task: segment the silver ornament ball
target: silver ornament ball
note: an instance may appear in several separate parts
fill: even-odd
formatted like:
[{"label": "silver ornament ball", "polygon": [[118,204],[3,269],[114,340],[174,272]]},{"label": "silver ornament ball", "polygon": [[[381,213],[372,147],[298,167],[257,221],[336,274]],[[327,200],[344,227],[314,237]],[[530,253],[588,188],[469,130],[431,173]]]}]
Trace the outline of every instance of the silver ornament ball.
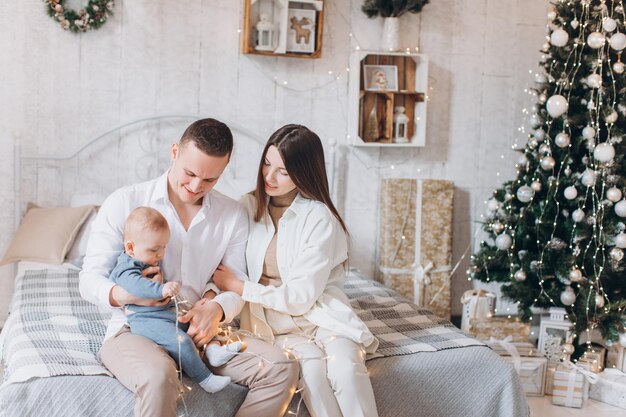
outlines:
[{"label": "silver ornament ball", "polygon": [[552,170],[555,166],[556,163],[553,157],[549,156],[546,156],[541,159],[540,164],[543,170],[547,171]]},{"label": "silver ornament ball", "polygon": [[603,34],[599,32],[591,32],[587,38],[587,43],[590,47],[594,49],[598,49],[604,46],[606,40],[604,34]]},{"label": "silver ornament ball", "polygon": [[621,200],[615,204],[614,209],[616,214],[620,217],[626,217],[626,200]]},{"label": "silver ornament ball", "polygon": [[575,186],[570,186],[566,187],[563,193],[566,199],[571,200],[575,199],[577,197],[578,193],[578,192]]},{"label": "silver ornament ball", "polygon": [[534,181],[531,183],[531,187],[535,192],[539,192],[541,190],[542,186],[540,182],[538,181]]},{"label": "silver ornament ball", "polygon": [[624,257],[624,253],[622,249],[616,248],[614,248],[610,250],[609,254],[612,259],[617,262],[621,261]]},{"label": "silver ornament ball", "polygon": [[564,148],[570,145],[570,137],[567,133],[561,132],[556,135],[555,140],[555,144],[560,148]]},{"label": "silver ornament ball", "polygon": [[622,192],[619,188],[615,187],[611,187],[606,191],[606,195],[607,199],[614,203],[619,201],[622,197]]},{"label": "silver ornament ball", "polygon": [[625,67],[623,63],[620,61],[618,61],[614,63],[612,67],[613,71],[618,74],[622,74],[624,71]]},{"label": "silver ornament ball", "polygon": [[514,279],[519,282],[522,282],[526,280],[527,276],[527,274],[522,270],[517,270],[514,274]]},{"label": "silver ornament ball", "polygon": [[519,201],[523,203],[527,203],[533,198],[534,194],[534,190],[530,187],[526,185],[522,186],[518,189],[516,194]]},{"label": "silver ornament ball", "polygon": [[582,280],[582,272],[578,269],[572,269],[569,273],[569,280],[572,282],[581,282]]},{"label": "silver ornament ball", "polygon": [[612,161],[615,155],[615,149],[610,143],[604,142],[595,146],[593,152],[594,158],[600,162],[607,163]]},{"label": "silver ornament ball", "polygon": [[614,31],[617,27],[617,23],[614,19],[610,18],[605,18],[602,24],[603,29],[608,32],[610,32]]},{"label": "silver ornament ball", "polygon": [[626,249],[626,234],[622,232],[622,233],[617,234],[615,238],[615,246],[618,248],[622,249]]},{"label": "silver ornament ball", "polygon": [[512,243],[512,239],[510,235],[504,233],[497,236],[496,239],[495,244],[496,242],[496,247],[500,250],[507,250],[511,247]]},{"label": "silver ornament ball", "polygon": [[572,213],[572,218],[574,221],[575,222],[580,222],[584,219],[585,215],[585,212],[581,209],[577,209],[573,212]]},{"label": "silver ornament ball", "polygon": [[566,306],[570,306],[574,304],[576,300],[576,295],[571,287],[567,287],[566,290],[561,293],[560,298],[562,304]]}]

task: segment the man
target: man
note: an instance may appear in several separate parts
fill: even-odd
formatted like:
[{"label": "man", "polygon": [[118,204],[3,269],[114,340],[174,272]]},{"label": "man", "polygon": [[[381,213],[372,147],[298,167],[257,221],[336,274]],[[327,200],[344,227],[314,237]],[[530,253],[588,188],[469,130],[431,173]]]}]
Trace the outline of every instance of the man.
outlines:
[{"label": "man", "polygon": [[[111,194],[103,204],[94,223],[80,277],[80,289],[82,297],[95,304],[111,307],[113,312],[101,352],[102,361],[118,380],[134,393],[136,400],[135,417],[157,416],[170,417],[176,416],[176,402],[180,388],[175,363],[166,352],[153,342],[130,332],[121,308],[126,304],[155,305],[154,301],[137,299],[107,278],[123,248],[123,228],[126,217],[137,206],[148,206],[157,209],[170,224],[171,238],[160,266],[144,269],[145,277],[156,274],[150,279],[176,281],[181,283],[180,297],[194,303],[192,308],[178,320],[190,323],[188,334],[201,349],[216,335],[220,321],[230,321],[239,313],[244,304],[240,296],[232,292],[217,293],[217,288],[209,281],[220,262],[230,268],[242,279],[246,279],[245,252],[248,230],[247,214],[238,203],[212,189],[229,162],[233,146],[232,134],[226,125],[214,119],[202,119],[191,124],[184,133],[179,143],[172,145],[170,170],[160,177],[147,182],[122,188]],[[213,371],[218,374],[230,376],[233,382],[248,386],[250,390],[236,417],[282,417],[295,390],[298,376],[298,366],[286,361],[286,356],[281,350],[260,340],[249,338],[246,353],[238,355],[225,365]],[[258,367],[259,355],[267,360],[265,366]]]}]

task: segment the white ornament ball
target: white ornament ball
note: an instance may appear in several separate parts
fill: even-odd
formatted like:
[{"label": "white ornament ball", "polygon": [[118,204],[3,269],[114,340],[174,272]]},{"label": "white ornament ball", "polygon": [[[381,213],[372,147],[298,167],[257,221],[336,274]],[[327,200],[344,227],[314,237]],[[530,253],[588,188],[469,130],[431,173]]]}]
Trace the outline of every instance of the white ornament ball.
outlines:
[{"label": "white ornament ball", "polygon": [[622,74],[624,71],[625,67],[623,63],[620,61],[618,61],[614,63],[612,67],[613,71],[618,74]]},{"label": "white ornament ball", "polygon": [[609,40],[609,45],[610,43],[611,48],[617,51],[622,51],[625,47],[626,49],[626,35],[622,33],[618,32],[611,36]]},{"label": "white ornament ball", "polygon": [[540,182],[538,181],[534,181],[531,183],[531,187],[535,192],[539,192],[540,191],[542,187]]},{"label": "white ornament ball", "polygon": [[581,209],[576,209],[572,214],[572,218],[574,221],[575,222],[580,222],[584,219],[585,215],[584,211]]},{"label": "white ornament ball", "polygon": [[576,300],[576,295],[571,287],[567,287],[566,290],[561,293],[560,298],[561,302],[566,306],[570,306],[574,304]]},{"label": "white ornament ball", "polygon": [[619,336],[619,340],[621,345],[626,348],[626,333],[621,333]]},{"label": "white ornament ball", "polygon": [[557,134],[555,138],[555,143],[557,147],[564,148],[570,145],[570,136],[566,133],[562,132],[558,134]]},{"label": "white ornament ball", "polygon": [[622,197],[622,192],[619,188],[615,187],[612,187],[607,190],[606,195],[607,199],[614,203],[619,201]]},{"label": "white ornament ball", "polygon": [[538,145],[538,141],[535,139],[533,138],[529,140],[528,145],[530,149],[534,150]]},{"label": "white ornament ball", "polygon": [[605,35],[599,32],[591,32],[587,38],[587,43],[590,47],[594,49],[598,49],[605,45]]},{"label": "white ornament ball", "polygon": [[495,241],[496,247],[500,250],[507,250],[511,247],[512,243],[512,239],[510,235],[504,233],[497,236]]},{"label": "white ornament ball", "polygon": [[598,144],[595,148],[593,152],[594,158],[599,161],[605,163],[612,161],[615,155],[615,148],[610,144],[606,142]]},{"label": "white ornament ball", "polygon": [[550,43],[555,46],[560,47],[562,47],[566,45],[569,39],[569,35],[568,34],[565,30],[561,29],[558,29],[553,32],[552,33],[550,37]]},{"label": "white ornament ball", "polygon": [[588,86],[592,88],[598,88],[602,86],[602,79],[601,75],[595,73],[588,76],[586,81]]},{"label": "white ornament ball", "polygon": [[576,198],[578,193],[577,189],[573,186],[567,186],[569,187],[565,188],[564,193],[565,198],[569,200],[572,200]]},{"label": "white ornament ball", "polygon": [[521,154],[518,158],[517,160],[517,164],[520,166],[525,167],[528,163],[529,162],[527,157],[525,154]]},{"label": "white ornament ball", "polygon": [[505,201],[511,201],[513,199],[513,195],[512,194],[507,192],[504,197]]},{"label": "white ornament ball", "polygon": [[518,189],[516,194],[519,201],[523,203],[527,203],[533,198],[534,194],[534,190],[530,187],[526,185],[522,186]]},{"label": "white ornament ball", "polygon": [[575,19],[570,22],[570,26],[575,29],[579,26],[579,21]]},{"label": "white ornament ball", "polygon": [[617,202],[614,207],[615,213],[620,217],[626,217],[626,200],[622,200],[618,202]]},{"label": "white ornament ball", "polygon": [[596,294],[595,297],[595,303],[597,308],[601,308],[604,306],[605,302],[604,297],[603,298],[600,294]]},{"label": "white ornament ball", "polygon": [[554,20],[555,19],[557,15],[555,11],[554,10],[547,12],[547,18],[550,22]]},{"label": "white ornament ball", "polygon": [[592,187],[595,185],[596,179],[596,175],[595,171],[592,170],[588,168],[583,172],[581,180],[582,184],[588,187]]},{"label": "white ornament ball", "polygon": [[572,269],[569,273],[569,280],[572,282],[581,282],[582,280],[582,272],[578,269]]},{"label": "white ornament ball", "polygon": [[527,276],[527,274],[522,270],[517,270],[514,275],[514,279],[519,282],[522,282],[526,280]]},{"label": "white ornament ball", "polygon": [[538,101],[542,104],[544,104],[546,102],[547,98],[548,97],[544,94],[540,94],[538,97]]},{"label": "white ornament ball", "polygon": [[596,134],[596,132],[594,128],[590,126],[585,126],[587,127],[583,128],[582,133],[583,137],[587,139],[594,139]]},{"label": "white ornament ball", "polygon": [[547,100],[546,107],[549,114],[554,118],[558,117],[565,113],[568,109],[568,101],[564,96],[560,95],[554,95]]},{"label": "white ornament ball", "polygon": [[548,171],[553,169],[556,163],[553,157],[549,156],[546,156],[541,159],[540,164],[543,170],[544,170]]},{"label": "white ornament ball", "polygon": [[499,209],[500,207],[500,202],[497,200],[493,198],[487,201],[487,209],[490,211],[495,211]]},{"label": "white ornament ball", "polygon": [[534,131],[533,135],[538,141],[542,141],[545,137],[545,131],[541,128]]},{"label": "white ornament ball", "polygon": [[615,246],[621,249],[625,249],[626,247],[626,234],[622,232],[622,233],[617,234],[615,238]]},{"label": "white ornament ball", "polygon": [[608,123],[614,123],[616,122],[618,118],[618,114],[616,111],[612,111],[612,112],[605,116],[605,122]]},{"label": "white ornament ball", "polygon": [[614,248],[610,250],[609,254],[611,258],[615,261],[619,262],[620,261],[624,258],[624,253],[622,249],[618,248]]},{"label": "white ornament ball", "polygon": [[604,19],[602,26],[605,31],[610,32],[614,31],[617,27],[617,23],[614,19],[610,18],[605,18],[607,19]]}]

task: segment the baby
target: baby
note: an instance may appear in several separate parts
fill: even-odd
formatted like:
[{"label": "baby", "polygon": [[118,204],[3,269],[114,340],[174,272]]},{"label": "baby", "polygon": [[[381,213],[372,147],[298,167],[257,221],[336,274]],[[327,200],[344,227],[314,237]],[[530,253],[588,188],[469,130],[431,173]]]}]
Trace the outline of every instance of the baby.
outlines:
[{"label": "baby", "polygon": [[[174,297],[180,291],[180,283],[171,281],[162,284],[143,277],[142,270],[150,266],[156,266],[163,257],[170,235],[169,227],[167,221],[157,210],[147,207],[138,207],[132,211],[126,220],[124,228],[124,251],[118,258],[117,263],[110,276],[111,280],[136,297],[147,299],[161,299]],[[218,392],[230,383],[230,377],[212,374],[203,361],[191,338],[187,334],[188,323],[178,323],[173,302],[164,306],[152,307],[133,305],[125,306],[131,332],[150,339],[167,350],[168,354],[179,364],[179,359],[183,371],[206,391],[212,393]],[[243,344],[239,341],[221,346],[219,341],[213,339],[204,351],[210,366],[222,366],[241,350]]]}]

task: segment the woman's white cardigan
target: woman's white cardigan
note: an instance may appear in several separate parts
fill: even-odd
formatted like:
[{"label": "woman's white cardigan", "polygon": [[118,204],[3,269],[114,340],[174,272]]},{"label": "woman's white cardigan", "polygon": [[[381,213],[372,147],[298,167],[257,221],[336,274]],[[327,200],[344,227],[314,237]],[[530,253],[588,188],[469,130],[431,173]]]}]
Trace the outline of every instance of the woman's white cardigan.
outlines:
[{"label": "woman's white cardigan", "polygon": [[345,275],[344,263],[348,256],[347,237],[337,220],[324,203],[304,198],[299,193],[279,221],[277,241],[277,263],[282,283],[281,287],[267,286],[258,283],[262,273],[267,249],[275,233],[274,226],[268,213],[260,222],[255,222],[256,203],[252,195],[248,194],[240,200],[249,214],[250,230],[246,253],[249,279],[244,285],[242,298],[251,304],[241,312],[241,326],[251,331],[268,328],[261,306],[294,316],[302,315],[313,324],[341,335],[363,345],[367,353],[373,353],[378,345],[378,341],[350,307],[348,299],[343,290]]}]

